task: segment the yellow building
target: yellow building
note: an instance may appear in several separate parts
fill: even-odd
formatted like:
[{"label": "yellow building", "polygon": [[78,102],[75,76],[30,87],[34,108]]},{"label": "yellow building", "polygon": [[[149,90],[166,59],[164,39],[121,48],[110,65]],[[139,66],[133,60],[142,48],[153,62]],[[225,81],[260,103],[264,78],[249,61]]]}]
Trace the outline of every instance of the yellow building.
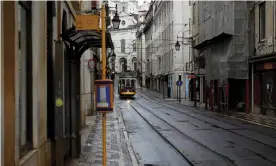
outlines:
[{"label": "yellow building", "polygon": [[[80,149],[79,141],[80,137],[77,133],[79,133],[81,124],[80,118],[79,99],[79,93],[78,89],[72,90],[67,84],[73,83],[78,87],[78,81],[71,81],[67,70],[72,68],[72,63],[66,59],[66,46],[60,36],[65,31],[75,24],[75,11],[80,9],[81,4],[77,1],[72,2],[66,1],[33,1],[29,2],[21,1],[6,1],[1,3],[1,59],[0,64],[1,70],[1,97],[1,122],[3,131],[1,134],[1,145],[3,145],[3,149],[1,149],[1,165],[10,166],[18,165],[23,166],[49,166],[53,163],[58,166],[64,165],[64,158],[76,157],[79,153]],[[73,128],[69,128],[71,122],[74,121]],[[74,69],[78,67],[76,62]],[[77,69],[74,73],[78,73]]]}]

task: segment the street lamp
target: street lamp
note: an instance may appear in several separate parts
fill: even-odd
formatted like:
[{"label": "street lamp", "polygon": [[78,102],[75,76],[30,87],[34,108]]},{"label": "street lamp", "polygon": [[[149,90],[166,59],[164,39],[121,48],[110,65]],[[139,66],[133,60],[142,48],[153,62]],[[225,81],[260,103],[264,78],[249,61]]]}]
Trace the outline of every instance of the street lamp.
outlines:
[{"label": "street lamp", "polygon": [[180,49],[180,45],[178,41],[178,39],[175,45],[176,52],[177,51],[181,50]]},{"label": "street lamp", "polygon": [[[181,50],[180,49],[180,44],[178,40],[178,38],[181,38],[187,40],[189,41],[185,44],[189,44],[190,43],[190,39],[192,38],[186,37],[178,37],[177,35],[177,41],[175,45],[176,52],[177,51]],[[180,41],[183,43],[184,40]]]},{"label": "street lamp", "polygon": [[119,29],[120,21],[121,21],[118,15],[117,8],[117,3],[116,5],[116,10],[114,18],[113,16],[112,22],[114,29]]}]

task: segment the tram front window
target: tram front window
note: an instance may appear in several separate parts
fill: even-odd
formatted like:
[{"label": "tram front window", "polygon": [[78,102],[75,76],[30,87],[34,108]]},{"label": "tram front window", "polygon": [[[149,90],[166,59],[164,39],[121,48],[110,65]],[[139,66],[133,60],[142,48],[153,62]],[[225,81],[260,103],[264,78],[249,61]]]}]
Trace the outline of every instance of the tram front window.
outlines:
[{"label": "tram front window", "polygon": [[131,87],[135,88],[135,80],[132,79],[131,82]]},{"label": "tram front window", "polygon": [[130,87],[130,80],[128,78],[126,81],[126,87]]},{"label": "tram front window", "polygon": [[121,82],[121,87],[124,88],[125,86],[125,80],[123,78]]}]

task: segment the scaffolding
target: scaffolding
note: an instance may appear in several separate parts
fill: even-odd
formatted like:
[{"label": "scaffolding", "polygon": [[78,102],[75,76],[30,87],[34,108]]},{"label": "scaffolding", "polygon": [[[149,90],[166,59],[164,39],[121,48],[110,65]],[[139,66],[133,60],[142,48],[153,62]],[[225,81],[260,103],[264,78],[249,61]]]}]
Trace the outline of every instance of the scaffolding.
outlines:
[{"label": "scaffolding", "polygon": [[226,85],[227,79],[231,78],[234,79],[248,79],[248,58],[249,54],[248,31],[248,24],[250,3],[253,2],[241,1],[197,1],[198,9],[197,13],[198,15],[198,34],[195,38],[195,43],[194,48],[198,50],[198,56],[204,56],[206,59],[206,64],[205,68],[206,72],[206,82],[208,87],[210,87],[211,80],[219,80],[219,86],[222,87]]}]

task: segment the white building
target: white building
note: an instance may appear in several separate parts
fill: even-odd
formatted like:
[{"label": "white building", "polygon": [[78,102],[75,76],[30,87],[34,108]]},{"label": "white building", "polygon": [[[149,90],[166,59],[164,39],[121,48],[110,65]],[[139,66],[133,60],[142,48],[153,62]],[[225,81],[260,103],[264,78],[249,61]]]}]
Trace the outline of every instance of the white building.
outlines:
[{"label": "white building", "polygon": [[136,34],[137,42],[136,40],[137,46],[137,59],[138,65],[137,69],[139,74],[139,78],[138,81],[140,85],[140,86],[145,87],[145,83],[146,69],[146,65],[147,61],[146,60],[145,43],[145,34],[143,33],[143,29],[146,23],[142,22],[138,25],[138,29]]},{"label": "white building", "polygon": [[[113,43],[115,48],[114,51],[116,55],[115,66],[115,72],[118,73],[122,72],[124,70],[128,70],[137,71],[137,49],[136,40],[137,24],[140,18],[138,8],[139,10],[138,1],[139,0],[134,0],[130,1],[109,1],[109,6],[114,8],[117,3],[118,10],[118,14],[121,20],[120,26],[118,30],[112,29],[111,30],[111,34]],[[110,15],[111,19],[112,19],[115,13],[115,9],[111,8],[110,11]],[[142,4],[145,5],[145,3]]]},{"label": "white building", "polygon": [[[188,77],[187,77],[190,72],[188,66],[190,61],[190,57],[189,53],[190,45],[188,41],[184,39],[190,37],[190,28],[189,24],[190,20],[190,7],[188,1],[154,1],[151,6],[149,12],[151,12],[152,18],[148,15],[146,16],[147,22],[144,31],[146,40],[147,68],[147,87],[149,87],[153,90],[156,90],[163,93],[164,97],[172,98],[176,98],[177,92],[176,82],[179,78],[180,73],[182,77],[183,84],[181,88],[181,98],[185,97],[188,98]],[[177,36],[179,37],[178,40],[181,46],[179,51],[175,51],[175,45],[177,40]]]}]

